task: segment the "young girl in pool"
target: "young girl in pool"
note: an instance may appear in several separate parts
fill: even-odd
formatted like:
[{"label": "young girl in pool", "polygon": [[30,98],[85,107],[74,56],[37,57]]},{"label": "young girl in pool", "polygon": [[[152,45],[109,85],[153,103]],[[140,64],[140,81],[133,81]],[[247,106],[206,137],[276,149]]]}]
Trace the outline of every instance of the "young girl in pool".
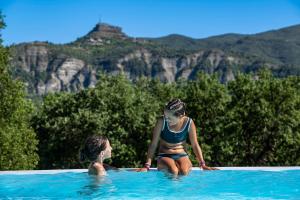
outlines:
[{"label": "young girl in pool", "polygon": [[97,135],[94,135],[87,138],[82,149],[80,151],[80,161],[82,162],[87,160],[91,161],[88,169],[88,173],[91,175],[96,175],[101,176],[106,175],[106,169],[110,169],[110,166],[103,163],[104,160],[111,157],[111,152],[112,148],[110,145],[109,141],[106,137]]},{"label": "young girl in pool", "polygon": [[158,155],[157,166],[158,170],[166,170],[175,175],[180,174],[187,175],[192,168],[192,164],[185,150],[186,140],[188,136],[194,152],[196,156],[199,163],[199,167],[205,170],[215,170],[216,168],[206,166],[202,153],[202,152],[197,140],[196,128],[194,123],[192,119],[186,116],[185,103],[179,99],[175,99],[166,104],[164,111],[164,117],[159,118],[153,130],[153,134],[151,143],[148,149],[147,158],[146,162],[143,168],[141,168],[137,171],[148,171],[151,165],[152,159],[157,147],[159,142],[159,151]]}]

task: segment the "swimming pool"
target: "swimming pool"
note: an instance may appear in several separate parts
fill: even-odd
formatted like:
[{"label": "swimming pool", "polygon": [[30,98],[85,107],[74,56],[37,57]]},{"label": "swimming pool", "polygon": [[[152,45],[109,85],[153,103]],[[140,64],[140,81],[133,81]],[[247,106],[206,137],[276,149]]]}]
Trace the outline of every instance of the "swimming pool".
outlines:
[{"label": "swimming pool", "polygon": [[18,172],[0,172],[0,199],[269,199],[300,199],[300,168],[237,168],[223,168],[223,170],[215,171],[210,171],[194,170],[187,176],[180,176],[176,177],[154,170],[147,173],[139,173],[123,170],[118,171],[120,172],[109,171],[108,176],[97,179],[89,176],[85,170],[40,171]]}]

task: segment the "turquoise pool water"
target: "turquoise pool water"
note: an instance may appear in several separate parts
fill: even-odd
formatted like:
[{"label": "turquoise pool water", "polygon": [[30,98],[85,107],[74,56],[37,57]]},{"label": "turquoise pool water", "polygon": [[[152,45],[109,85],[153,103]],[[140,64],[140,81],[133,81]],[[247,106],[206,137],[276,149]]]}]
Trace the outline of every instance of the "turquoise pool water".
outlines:
[{"label": "turquoise pool water", "polygon": [[174,177],[157,171],[153,171],[145,173],[139,173],[122,170],[118,172],[109,171],[108,176],[98,179],[90,176],[86,173],[72,173],[74,172],[51,174],[0,174],[0,199],[206,199],[240,199],[300,199],[300,170],[276,171],[236,171],[232,170],[208,171],[193,171],[187,176]]}]

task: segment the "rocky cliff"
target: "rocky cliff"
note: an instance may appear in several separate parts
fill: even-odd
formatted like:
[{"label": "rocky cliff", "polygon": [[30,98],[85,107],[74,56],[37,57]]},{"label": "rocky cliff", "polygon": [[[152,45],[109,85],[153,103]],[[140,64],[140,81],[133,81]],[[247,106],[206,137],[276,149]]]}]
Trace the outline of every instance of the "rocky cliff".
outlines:
[{"label": "rocky cliff", "polygon": [[[226,82],[233,79],[235,75],[238,71],[245,72],[254,72],[263,67],[267,67],[279,74],[283,72],[287,75],[295,73],[297,74],[299,70],[294,63],[283,63],[284,58],[278,58],[271,55],[272,60],[262,54],[256,54],[256,52],[262,52],[264,47],[259,45],[263,42],[265,43],[268,39],[262,40],[262,34],[258,35],[259,40],[255,40],[255,36],[252,37],[240,35],[221,36],[204,40],[195,40],[177,35],[158,39],[134,38],[127,36],[120,27],[111,26],[107,24],[97,24],[88,34],[69,44],[59,45],[43,42],[26,43],[15,45],[11,47],[12,57],[11,63],[14,76],[24,80],[30,93],[41,95],[49,92],[64,91],[76,91],[83,88],[94,87],[98,80],[99,71],[114,74],[123,72],[131,79],[136,79],[141,76],[147,76],[160,79],[161,81],[168,82],[176,81],[180,78],[193,79],[200,70],[209,74],[218,73],[222,82]],[[270,49],[271,42],[264,45]],[[273,39],[277,40],[275,34],[271,34]],[[280,57],[283,53],[278,53],[279,49],[277,49],[277,53]],[[239,49],[238,46],[242,46],[243,50]],[[282,42],[278,44],[287,44]],[[300,41],[296,40],[299,45]],[[248,45],[244,44],[248,41]]]}]

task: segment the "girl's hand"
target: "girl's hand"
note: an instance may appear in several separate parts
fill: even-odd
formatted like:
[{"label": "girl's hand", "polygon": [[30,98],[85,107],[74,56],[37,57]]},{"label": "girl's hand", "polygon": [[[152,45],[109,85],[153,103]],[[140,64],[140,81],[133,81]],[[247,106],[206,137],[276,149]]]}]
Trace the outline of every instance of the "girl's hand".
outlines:
[{"label": "girl's hand", "polygon": [[147,172],[148,170],[148,168],[144,167],[142,168],[137,169],[134,171],[139,172]]},{"label": "girl's hand", "polygon": [[209,167],[205,165],[200,167],[201,168],[204,170],[220,170],[217,168],[213,167]]},{"label": "girl's hand", "polygon": [[147,163],[145,163],[144,167],[138,169],[135,171],[140,172],[149,171],[151,164]]}]

